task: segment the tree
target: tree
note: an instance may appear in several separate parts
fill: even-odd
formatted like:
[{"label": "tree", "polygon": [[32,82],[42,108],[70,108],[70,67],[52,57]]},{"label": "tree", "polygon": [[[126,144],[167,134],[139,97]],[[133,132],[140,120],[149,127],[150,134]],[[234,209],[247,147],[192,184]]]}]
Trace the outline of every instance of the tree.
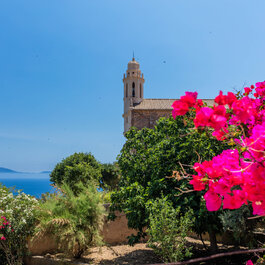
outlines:
[{"label": "tree", "polygon": [[110,191],[114,190],[118,187],[118,183],[120,179],[121,173],[119,166],[117,162],[113,162],[115,163],[108,163],[102,164],[101,174],[102,174],[101,182],[102,188],[104,188]]},{"label": "tree", "polygon": [[118,158],[118,163],[122,173],[119,189],[112,194],[112,210],[116,209],[125,212],[128,220],[128,227],[138,229],[139,233],[135,236],[130,238],[130,243],[134,243],[141,237],[145,236],[144,227],[149,226],[149,215],[146,207],[147,203],[161,197],[164,193],[175,208],[180,207],[184,214],[188,208],[192,208],[196,218],[194,229],[199,233],[207,231],[213,235],[212,243],[216,246],[214,239],[215,232],[220,231],[221,225],[218,217],[218,213],[209,213],[201,209],[201,192],[183,193],[179,191],[192,188],[186,179],[171,177],[173,171],[180,171],[183,165],[188,173],[193,173],[193,169],[184,165],[191,165],[199,160],[197,159],[210,159],[221,152],[226,146],[222,144],[212,137],[210,137],[204,132],[200,133],[196,132],[192,129],[192,124],[187,120],[180,118],[173,120],[173,118],[161,118],[158,122],[154,129],[145,128],[141,130],[132,127],[126,134],[127,141],[124,145]]},{"label": "tree", "polygon": [[77,190],[76,183],[80,182],[87,184],[91,182],[98,185],[101,178],[102,177],[101,172],[101,166],[100,164],[91,153],[74,153],[74,154],[64,159],[59,163],[55,167],[51,174],[50,173],[50,178],[51,182],[59,186],[60,186],[64,183],[68,184],[70,188],[76,191]]}]

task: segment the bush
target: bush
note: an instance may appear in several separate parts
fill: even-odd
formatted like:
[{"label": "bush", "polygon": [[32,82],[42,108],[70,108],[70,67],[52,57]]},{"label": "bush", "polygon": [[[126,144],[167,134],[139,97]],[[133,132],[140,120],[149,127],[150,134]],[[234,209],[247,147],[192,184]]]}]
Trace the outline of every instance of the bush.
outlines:
[{"label": "bush", "polygon": [[188,231],[190,230],[194,220],[192,216],[192,211],[187,211],[185,215],[180,216],[180,207],[174,209],[171,203],[164,197],[151,203],[148,208],[150,212],[150,226],[147,231],[149,238],[148,242],[150,247],[154,249],[155,253],[162,257],[164,262],[169,262],[180,261],[184,259],[184,257],[189,257],[192,255],[191,248],[186,246],[186,239]]},{"label": "bush", "polygon": [[56,238],[60,250],[64,252],[68,256],[72,256],[78,258],[91,246],[101,242],[100,230],[103,224],[103,220],[105,211],[104,207],[101,202],[100,195],[95,186],[92,185],[86,186],[81,182],[75,185],[79,191],[77,195],[72,191],[70,186],[66,184],[62,184],[60,188],[61,191],[54,195],[47,196],[40,208],[38,217],[39,223],[36,228],[36,232],[33,238],[33,241],[45,235],[52,235]]},{"label": "bush", "polygon": [[98,185],[101,178],[102,177],[101,172],[101,166],[100,164],[91,153],[74,153],[74,154],[64,159],[59,163],[55,167],[53,171],[51,172],[50,177],[51,182],[56,185],[60,186],[64,183],[68,184],[71,189],[75,192],[77,192],[78,186],[75,184],[81,181],[85,185],[92,183]]},{"label": "bush", "polygon": [[34,230],[34,225],[36,221],[36,210],[38,205],[38,201],[33,197],[19,191],[15,191],[15,196],[12,192],[12,190],[0,185],[0,213],[1,217],[0,224],[1,228],[0,239],[0,248],[4,254],[1,257],[5,256],[5,260],[1,260],[1,264],[18,265],[23,264],[23,258],[27,253],[27,241],[28,237],[32,235]]},{"label": "bush", "polygon": [[102,188],[111,191],[117,189],[119,180],[120,180],[121,173],[117,162],[112,163],[114,164],[108,163],[102,164],[102,168],[101,171],[102,177],[100,181],[101,183]]},{"label": "bush", "polygon": [[241,207],[241,208],[233,210],[227,210],[223,211],[220,215],[220,219],[223,226],[224,231],[232,232],[231,233],[232,235],[236,245],[240,245],[245,244],[249,246],[249,247],[253,247],[257,246],[257,240],[254,231],[260,219],[248,219],[249,217],[253,217],[252,211],[253,211],[251,206],[249,205],[245,205]]}]

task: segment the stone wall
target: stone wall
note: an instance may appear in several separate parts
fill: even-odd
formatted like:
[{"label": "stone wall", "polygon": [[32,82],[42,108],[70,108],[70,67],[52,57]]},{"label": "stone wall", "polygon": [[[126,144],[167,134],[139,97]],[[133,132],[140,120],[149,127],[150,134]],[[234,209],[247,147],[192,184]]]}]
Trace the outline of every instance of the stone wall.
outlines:
[{"label": "stone wall", "polygon": [[[116,212],[117,218],[113,221],[108,221],[106,218],[105,220],[102,232],[103,240],[106,244],[111,245],[116,245],[125,243],[125,245],[128,241],[127,237],[133,234],[137,234],[137,230],[129,229],[127,226],[127,219],[124,213]],[[29,250],[32,256],[40,255],[44,255],[48,253],[53,254],[60,252],[58,251],[56,242],[52,235],[48,236],[47,235],[40,238],[29,244]],[[228,243],[232,242],[230,237],[226,233],[222,236],[218,236],[217,239],[218,242]],[[209,235],[207,233],[202,235],[204,240],[209,240]],[[197,235],[191,232],[188,236],[199,239]],[[108,209],[109,205],[104,205]]]},{"label": "stone wall", "polygon": [[128,242],[128,241],[127,237],[133,234],[137,235],[137,231],[133,229],[129,229],[127,225],[128,222],[126,217],[124,213],[116,212],[115,211],[115,215],[118,217],[113,221],[109,221],[105,220],[102,233],[104,242],[111,245],[126,243]]},{"label": "stone wall", "polygon": [[[108,221],[106,217],[102,232],[103,240],[106,244],[113,245],[127,243],[128,241],[127,237],[132,234],[136,235],[137,231],[127,227],[127,219],[124,213],[116,212],[117,218],[113,221]],[[32,255],[44,255],[48,253],[52,254],[58,252],[56,242],[52,235],[46,235],[33,242],[29,243],[29,250]],[[108,208],[108,205],[105,206]]]},{"label": "stone wall", "polygon": [[136,127],[137,129],[141,129],[145,127],[150,128],[154,128],[155,125],[157,120],[161,117],[169,117],[172,115],[172,111],[170,110],[133,110],[132,113],[132,123],[131,125]]}]

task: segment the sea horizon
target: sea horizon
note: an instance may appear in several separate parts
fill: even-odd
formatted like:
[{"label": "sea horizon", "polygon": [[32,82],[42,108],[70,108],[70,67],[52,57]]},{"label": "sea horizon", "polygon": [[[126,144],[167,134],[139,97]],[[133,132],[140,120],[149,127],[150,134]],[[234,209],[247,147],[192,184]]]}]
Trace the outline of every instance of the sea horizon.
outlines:
[{"label": "sea horizon", "polygon": [[40,198],[43,193],[49,192],[53,192],[55,190],[54,189],[51,185],[49,173],[25,173],[20,172],[18,173],[0,173],[0,183],[9,188],[13,187],[17,190],[21,190],[25,193],[37,197],[35,198]]}]

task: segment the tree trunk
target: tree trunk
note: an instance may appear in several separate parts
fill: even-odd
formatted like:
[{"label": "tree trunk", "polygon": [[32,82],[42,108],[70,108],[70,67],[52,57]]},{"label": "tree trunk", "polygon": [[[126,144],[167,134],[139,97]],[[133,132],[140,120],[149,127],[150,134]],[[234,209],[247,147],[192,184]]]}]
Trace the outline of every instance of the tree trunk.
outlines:
[{"label": "tree trunk", "polygon": [[208,234],[209,232],[210,242],[210,248],[212,252],[216,253],[218,249],[216,237],[216,234],[213,230],[209,230]]}]

